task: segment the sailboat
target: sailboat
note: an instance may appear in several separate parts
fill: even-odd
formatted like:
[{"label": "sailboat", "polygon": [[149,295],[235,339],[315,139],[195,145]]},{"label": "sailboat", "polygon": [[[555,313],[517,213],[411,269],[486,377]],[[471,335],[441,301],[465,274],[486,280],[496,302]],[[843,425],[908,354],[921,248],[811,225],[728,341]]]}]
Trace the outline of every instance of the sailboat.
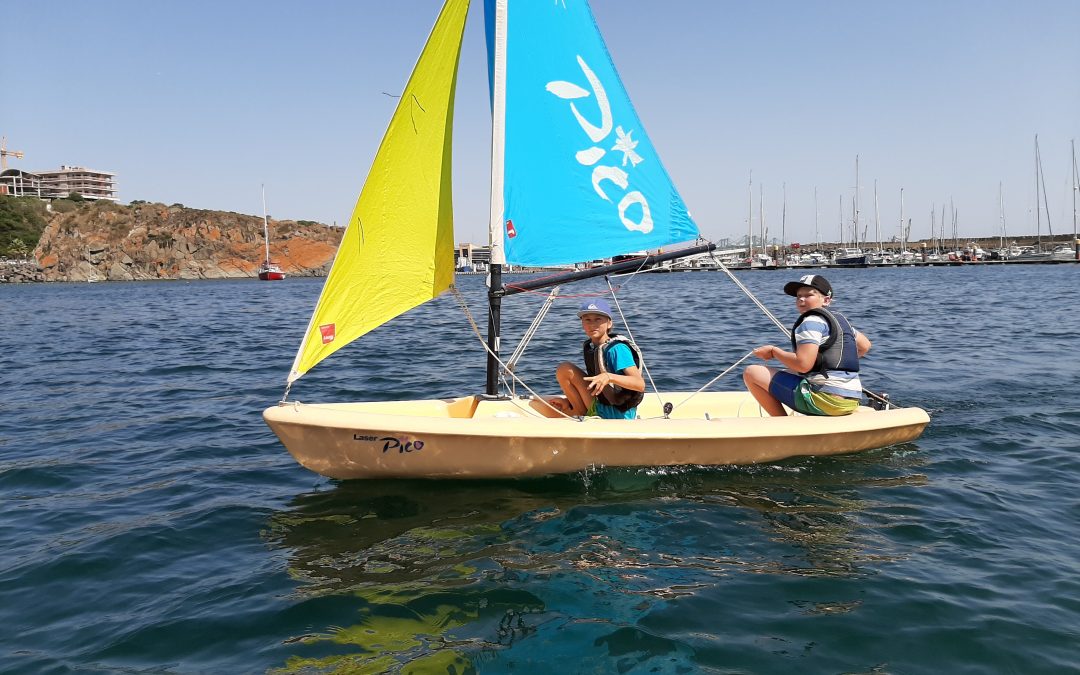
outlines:
[{"label": "sailboat", "polygon": [[1075,261],[1080,260],[1080,240],[1077,233],[1077,196],[1080,191],[1080,170],[1078,170],[1075,147],[1075,139],[1071,142],[1072,162],[1072,186],[1071,184],[1073,232],[1071,245],[1067,244],[1061,244],[1052,251],[1051,259],[1062,261]]},{"label": "sailboat", "polygon": [[[855,190],[852,203],[853,227],[852,247],[838,249],[834,254],[833,265],[860,267],[866,267],[869,262],[869,255],[859,247],[859,207],[858,203],[859,191],[859,158],[856,154],[855,165]],[[841,225],[841,234],[843,229]]]},{"label": "sailboat", "polygon": [[262,194],[264,237],[265,255],[264,260],[258,270],[258,278],[263,281],[272,281],[285,279],[285,274],[279,265],[271,260],[270,253],[269,240],[268,219],[266,210],[265,189],[263,187]]},{"label": "sailboat", "polygon": [[[290,371],[283,401],[263,411],[265,421],[300,465],[331,478],[499,478],[571,473],[598,467],[751,464],[796,456],[849,453],[917,439],[930,419],[921,408],[863,407],[847,417],[767,416],[746,392],[650,392],[634,420],[549,417],[543,397],[508,395],[499,378],[515,377],[500,354],[502,300],[515,294],[713,251],[713,243],[694,243],[671,251],[672,245],[699,241],[698,229],[649,140],[615,70],[586,1],[486,0],[492,128],[487,374],[484,392],[437,400],[306,403],[288,400],[291,386],[309,370],[358,337],[455,287],[450,168],[455,85],[469,0],[446,0],[383,138]],[[503,285],[504,265],[554,266],[661,248],[664,252],[607,266]]]}]

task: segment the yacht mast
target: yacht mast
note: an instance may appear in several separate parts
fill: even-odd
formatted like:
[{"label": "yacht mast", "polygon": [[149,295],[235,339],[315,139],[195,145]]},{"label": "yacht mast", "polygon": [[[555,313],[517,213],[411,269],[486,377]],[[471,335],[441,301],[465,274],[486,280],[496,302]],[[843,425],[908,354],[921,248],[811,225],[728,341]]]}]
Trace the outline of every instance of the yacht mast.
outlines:
[{"label": "yacht mast", "polygon": [[752,266],[753,252],[753,202],[752,187],[753,183],[752,178],[752,171],[751,169],[748,187],[749,206],[748,215],[748,249],[747,258]]},{"label": "yacht mast", "polygon": [[946,246],[947,242],[945,231],[946,221],[946,207],[943,202],[942,213],[942,218],[940,222],[940,229],[941,235],[940,239],[943,248]]},{"label": "yacht mast", "polygon": [[1037,250],[1041,252],[1042,248],[1041,243],[1041,215],[1039,203],[1039,189],[1040,185],[1039,174],[1039,154],[1038,137],[1035,133],[1035,209],[1037,232]]},{"label": "yacht mast", "polygon": [[767,254],[766,237],[766,231],[764,208],[764,197],[763,184],[759,184],[759,217],[760,239],[761,248],[763,253]]},{"label": "yacht mast", "polygon": [[[813,239],[814,243],[821,247],[821,236],[818,232],[818,186],[813,186]],[[1071,164],[1076,166],[1076,160]],[[1072,211],[1076,212],[1076,207]]]},{"label": "yacht mast", "polygon": [[875,232],[878,245],[878,252],[882,252],[882,246],[880,230],[880,217],[877,187],[877,179],[874,179],[874,186],[875,210]]},{"label": "yacht mast", "polygon": [[[1046,183],[1041,160],[1041,153],[1038,148],[1036,136],[1036,149],[1037,161],[1038,177],[1042,192],[1043,204],[1046,212],[1047,218],[1048,233],[1052,241],[1053,235],[1049,208],[1046,191]],[[1038,193],[1036,197],[1038,207]]]},{"label": "yacht mast", "polygon": [[1003,207],[1003,193],[1002,182],[999,180],[999,210],[1000,232],[999,247],[1003,249],[1005,248],[1005,240],[1007,237],[1005,225],[1005,221]]},{"label": "yacht mast", "polygon": [[268,228],[267,213],[265,195],[265,185],[261,185],[262,193],[262,206],[263,210],[264,232],[265,256],[265,261],[268,266],[270,262],[270,258],[269,239]]},{"label": "yacht mast", "polygon": [[859,156],[856,154],[855,163],[855,192],[853,202],[853,247],[858,248],[859,203]]},{"label": "yacht mast", "polygon": [[958,242],[958,214],[953,199],[950,197],[950,207],[952,219],[951,221],[953,242],[954,251],[959,251],[960,249]]},{"label": "yacht mast", "polygon": [[781,238],[781,247],[782,249],[786,247],[786,182],[782,183],[783,191],[782,225]]},{"label": "yacht mast", "polygon": [[904,229],[903,196],[904,189],[900,187],[900,228],[901,250],[906,252],[908,243],[906,234]]},{"label": "yacht mast", "polygon": [[1075,145],[1075,139],[1071,140],[1072,157],[1073,179],[1074,184],[1072,191],[1073,215],[1073,236],[1075,249],[1080,247],[1076,242],[1077,236],[1077,193],[1080,192],[1080,173],[1078,173]]},{"label": "yacht mast", "polygon": [[[936,217],[936,205],[932,203],[931,210],[931,233],[932,245],[934,248],[934,253],[940,253],[937,234]],[[901,227],[903,227],[903,223],[901,223]]]}]

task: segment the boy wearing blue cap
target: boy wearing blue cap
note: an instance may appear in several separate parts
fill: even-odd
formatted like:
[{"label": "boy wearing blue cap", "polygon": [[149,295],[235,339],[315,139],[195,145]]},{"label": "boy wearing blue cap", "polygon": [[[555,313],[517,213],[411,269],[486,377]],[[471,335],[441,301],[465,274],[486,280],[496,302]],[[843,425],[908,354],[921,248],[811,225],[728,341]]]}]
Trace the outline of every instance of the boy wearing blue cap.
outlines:
[{"label": "boy wearing blue cap", "polygon": [[[549,398],[548,403],[563,414],[574,416],[595,415],[607,419],[635,419],[637,406],[643,398],[645,383],[641,373],[641,355],[636,346],[628,339],[612,332],[613,324],[610,305],[602,299],[592,299],[581,304],[578,315],[587,338],[583,344],[585,371],[570,362],[563,362],[557,367],[556,375],[565,397]],[[559,416],[552,411],[547,411],[550,416]]]},{"label": "boy wearing blue cap", "polygon": [[821,275],[804,275],[799,280],[786,283],[783,292],[794,297],[800,316],[792,328],[791,352],[772,345],[759,346],[753,353],[764,360],[776,359],[786,370],[759,365],[748,366],[744,372],[744,381],[750,393],[771,416],[786,416],[785,406],[806,415],[835,416],[850,414],[856,410],[862,395],[862,388],[859,376],[859,361],[871,348],[870,340],[853,328],[843,315],[827,310],[833,298],[833,290],[830,283]]}]

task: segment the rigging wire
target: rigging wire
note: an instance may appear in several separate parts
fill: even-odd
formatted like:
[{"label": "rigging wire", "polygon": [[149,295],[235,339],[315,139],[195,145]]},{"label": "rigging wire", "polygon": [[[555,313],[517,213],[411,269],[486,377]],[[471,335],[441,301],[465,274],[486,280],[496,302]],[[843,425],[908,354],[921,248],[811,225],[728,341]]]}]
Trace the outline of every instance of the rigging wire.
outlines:
[{"label": "rigging wire", "polygon": [[[474,334],[480,342],[486,352],[494,358],[500,365],[500,372],[510,375],[513,381],[517,382],[536,399],[563,417],[569,419],[583,419],[568,415],[550,404],[547,400],[532,389],[511,370],[507,366],[490,348],[484,339],[464,297],[456,286],[451,285],[450,289],[472,328]],[[503,383],[506,384],[505,377]]]},{"label": "rigging wire", "polygon": [[514,371],[518,362],[523,355],[525,350],[535,335],[542,321],[550,310],[560,291],[561,286],[556,286],[551,289],[545,302],[537,314],[530,326],[522,337],[511,357],[507,360],[505,368],[510,371]]},{"label": "rigging wire", "polygon": [[791,334],[790,330],[736,277],[726,265],[716,257],[715,252],[710,252],[710,257],[720,268],[752,302],[759,307],[766,316],[790,338]]},{"label": "rigging wire", "polygon": [[672,410],[685,404],[693,397],[707,389],[718,381],[736,367],[748,358],[753,355],[753,349],[707,383],[697,390],[689,395],[684,400],[673,406]]},{"label": "rigging wire", "polygon": [[[623,325],[630,340],[636,344],[637,342],[633,335],[629,324],[623,312],[614,288],[609,278],[605,275],[605,280]],[[652,377],[647,365],[644,353],[639,346],[639,352],[641,356],[641,368],[648,380],[653,392],[660,401],[662,407],[664,402]],[[636,274],[641,271],[640,268],[631,274]]]}]

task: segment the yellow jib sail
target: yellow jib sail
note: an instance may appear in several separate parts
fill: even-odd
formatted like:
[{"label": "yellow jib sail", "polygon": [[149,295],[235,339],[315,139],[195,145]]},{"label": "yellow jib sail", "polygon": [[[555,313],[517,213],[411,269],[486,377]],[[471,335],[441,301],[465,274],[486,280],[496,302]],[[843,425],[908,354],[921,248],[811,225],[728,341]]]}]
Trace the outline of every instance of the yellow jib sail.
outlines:
[{"label": "yellow jib sail", "polygon": [[469,0],[447,0],[408,82],[377,152],[288,378],[290,384],[338,349],[396,316],[439,295],[453,283],[454,268],[451,178],[451,140],[456,74]]}]

